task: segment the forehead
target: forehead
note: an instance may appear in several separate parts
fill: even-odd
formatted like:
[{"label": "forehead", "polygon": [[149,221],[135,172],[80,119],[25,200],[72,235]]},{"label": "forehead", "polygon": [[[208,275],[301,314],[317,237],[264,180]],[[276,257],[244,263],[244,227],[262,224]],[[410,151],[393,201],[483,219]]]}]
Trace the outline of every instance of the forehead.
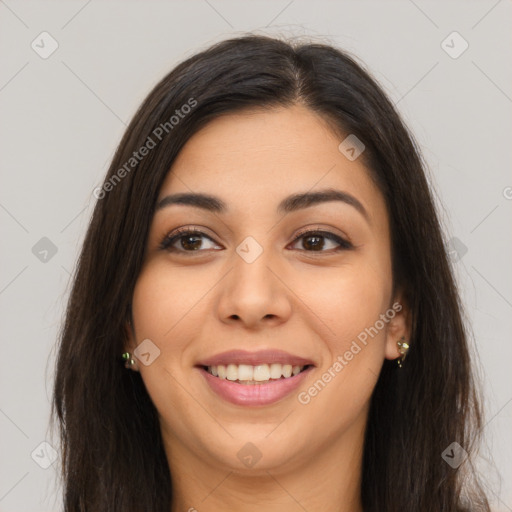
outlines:
[{"label": "forehead", "polygon": [[161,188],[158,201],[168,194],[198,192],[207,193],[223,198],[232,213],[241,213],[250,207],[275,208],[282,198],[291,194],[329,188],[341,190],[357,197],[367,210],[370,217],[380,217],[385,211],[384,200],[360,158],[353,161],[349,160],[338,148],[344,137],[335,134],[323,118],[305,107],[299,105],[287,108],[246,111],[222,116],[209,123],[189,139],[175,160]]}]

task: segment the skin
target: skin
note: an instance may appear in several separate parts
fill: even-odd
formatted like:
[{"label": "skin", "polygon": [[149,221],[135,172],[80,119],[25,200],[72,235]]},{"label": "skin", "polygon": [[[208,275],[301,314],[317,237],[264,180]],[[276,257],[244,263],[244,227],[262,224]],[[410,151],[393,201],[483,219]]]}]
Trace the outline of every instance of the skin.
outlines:
[{"label": "skin", "polygon": [[[126,347],[131,353],[142,340],[150,339],[161,353],[147,366],[136,360],[133,371],[139,371],[158,413],[174,491],[173,511],[295,511],[361,512],[360,477],[364,434],[371,395],[384,360],[398,358],[397,340],[409,333],[408,313],[399,293],[392,297],[389,221],[384,200],[360,158],[350,162],[338,149],[341,140],[319,115],[300,105],[286,108],[238,113],[217,118],[192,137],[180,152],[162,186],[158,200],[177,192],[201,192],[218,196],[228,205],[228,213],[217,214],[188,205],[170,205],[156,212],[151,225],[144,265],[136,283],[132,303],[133,321]],[[200,359],[238,348],[247,350],[280,349],[312,360],[316,366],[299,390],[269,406],[247,407],[230,404],[212,392],[196,365]],[[351,345],[358,335],[377,321],[397,301],[404,308],[385,324],[333,379],[305,405],[297,400],[298,391],[307,391]],[[367,211],[368,221],[355,207],[342,202],[330,201],[284,215],[276,213],[277,204],[290,194],[315,191],[326,188],[340,189],[356,197]],[[197,228],[205,234],[196,244],[201,250],[192,251],[181,238],[174,242],[175,252],[158,248],[165,236],[181,227]],[[296,238],[302,228],[331,232],[350,241],[355,248],[335,251],[339,243],[322,237],[319,249],[311,248],[311,237]],[[247,263],[235,250],[250,235],[264,250],[253,263]],[[236,455],[249,441],[258,449],[262,459],[249,468]]]}]

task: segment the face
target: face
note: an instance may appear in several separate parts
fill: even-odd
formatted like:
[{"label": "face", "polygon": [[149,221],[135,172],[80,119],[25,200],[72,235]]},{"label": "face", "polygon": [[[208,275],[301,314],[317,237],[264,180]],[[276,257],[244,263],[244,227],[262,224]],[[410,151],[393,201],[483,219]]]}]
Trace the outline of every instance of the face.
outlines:
[{"label": "face", "polygon": [[[243,112],[216,119],[191,138],[177,157],[161,188],[146,247],[146,257],[132,297],[133,330],[126,348],[132,352],[139,345],[137,367],[159,415],[162,433],[172,471],[188,460],[203,460],[203,464],[242,471],[291,469],[314,459],[320,453],[337,449],[338,454],[362,439],[371,395],[384,360],[398,357],[396,341],[405,333],[405,306],[392,293],[389,221],[384,200],[359,157],[350,161],[338,148],[341,140],[318,115],[299,105],[270,111]],[[206,194],[215,200],[191,198],[179,200],[178,194]]]}]

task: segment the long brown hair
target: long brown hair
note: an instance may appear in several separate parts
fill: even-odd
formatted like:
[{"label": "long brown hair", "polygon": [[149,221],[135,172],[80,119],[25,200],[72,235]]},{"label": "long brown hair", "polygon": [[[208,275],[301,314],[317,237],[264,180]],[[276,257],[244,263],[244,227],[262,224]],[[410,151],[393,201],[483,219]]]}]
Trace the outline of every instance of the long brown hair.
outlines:
[{"label": "long brown hair", "polygon": [[[364,159],[369,172],[385,198],[390,222],[394,288],[403,288],[412,316],[411,346],[402,370],[392,361],[385,361],[372,397],[365,439],[361,496],[365,512],[459,512],[465,510],[489,511],[489,505],[469,460],[455,469],[440,456],[455,441],[471,456],[482,427],[479,391],[474,383],[460,302],[418,146],[382,89],[355,58],[327,44],[288,41],[252,34],[220,42],[182,62],[156,85],[135,114],[118,147],[102,187],[95,192],[97,201],[73,278],[73,285],[60,335],[52,408],[52,422],[58,422],[61,443],[65,512],[138,512],[145,510],[168,512],[172,501],[171,477],[163,448],[157,414],[139,373],[125,370],[120,359],[126,337],[126,325],[131,316],[130,301],[142,265],[147,237],[159,188],[184,143],[207,122],[224,114],[248,108],[269,108],[301,103],[324,117],[339,134],[355,134],[365,145]],[[138,154],[141,147],[149,148],[144,157]]]}]

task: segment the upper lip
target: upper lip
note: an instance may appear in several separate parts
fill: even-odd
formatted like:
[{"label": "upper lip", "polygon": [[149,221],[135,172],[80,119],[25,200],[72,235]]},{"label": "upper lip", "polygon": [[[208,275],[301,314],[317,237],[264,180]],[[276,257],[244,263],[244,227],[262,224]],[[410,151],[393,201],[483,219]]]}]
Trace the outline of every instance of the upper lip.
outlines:
[{"label": "upper lip", "polygon": [[255,366],[257,365],[277,363],[282,364],[289,364],[293,366],[298,366],[315,365],[311,360],[291,354],[281,350],[271,350],[267,349],[254,352],[239,350],[233,350],[221,353],[202,360],[198,364],[198,366],[213,366],[233,364],[237,365],[244,364]]}]

